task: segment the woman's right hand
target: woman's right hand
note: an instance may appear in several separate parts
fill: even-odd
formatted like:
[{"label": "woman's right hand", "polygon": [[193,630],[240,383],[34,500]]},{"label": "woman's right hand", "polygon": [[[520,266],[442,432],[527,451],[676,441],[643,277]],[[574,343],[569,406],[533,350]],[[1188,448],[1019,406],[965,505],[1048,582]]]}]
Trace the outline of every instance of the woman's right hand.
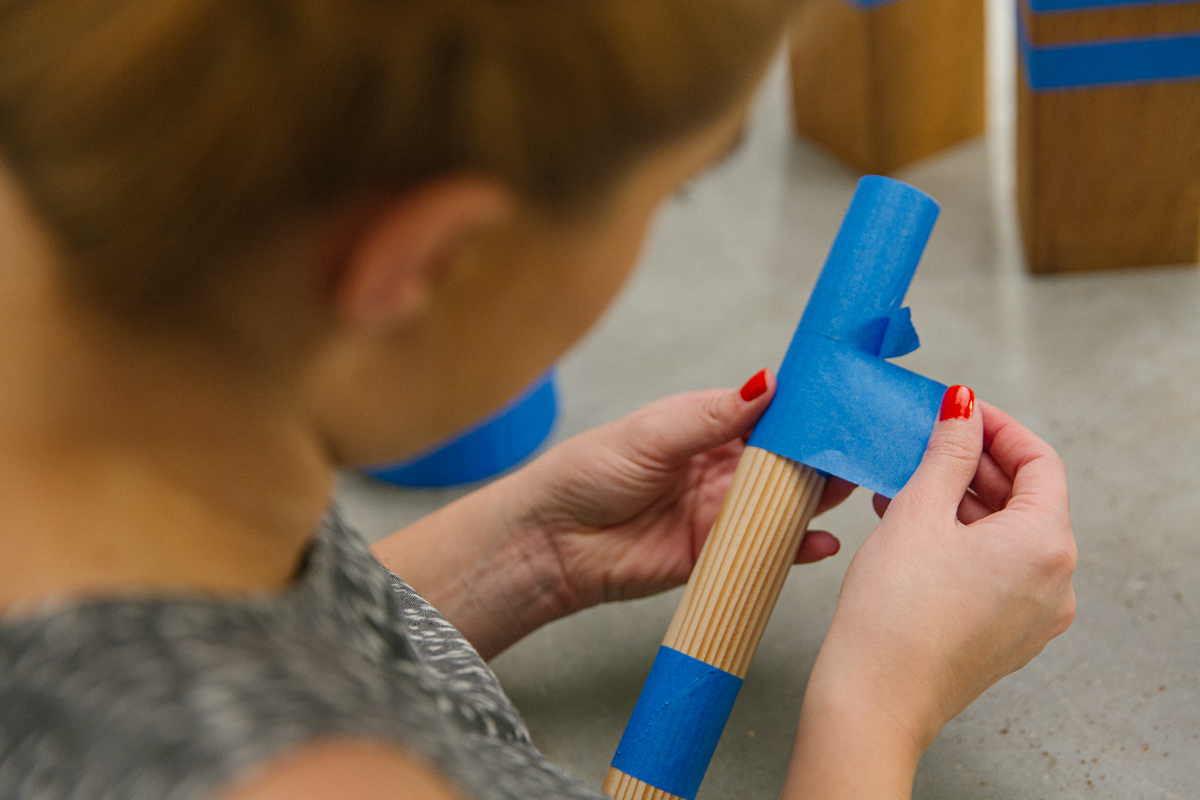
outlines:
[{"label": "woman's right hand", "polygon": [[950,387],[920,467],[894,501],[876,500],[883,519],[855,554],[844,580],[834,620],[810,677],[785,797],[908,797],[917,760],[942,727],[993,683],[1023,666],[1072,623],[1076,606],[1071,580],[1076,561],[1064,465],[1053,449],[1002,411],[981,402],[966,387]]}]

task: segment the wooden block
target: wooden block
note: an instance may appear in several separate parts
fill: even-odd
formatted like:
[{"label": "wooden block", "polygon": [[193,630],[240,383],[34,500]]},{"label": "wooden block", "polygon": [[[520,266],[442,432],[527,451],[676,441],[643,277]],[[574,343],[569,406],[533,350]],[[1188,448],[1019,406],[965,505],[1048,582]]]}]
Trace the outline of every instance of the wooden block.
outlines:
[{"label": "wooden block", "polygon": [[859,6],[846,0],[807,0],[790,34],[795,129],[864,173],[888,173],[985,131],[984,0],[896,0]]},{"label": "wooden block", "polygon": [[[1187,42],[1200,34],[1200,2],[1148,3],[1048,11],[1021,0],[1022,55],[1018,80],[1018,201],[1029,269],[1039,273],[1190,263],[1200,258],[1200,76],[1055,86],[1055,71],[1039,70],[1038,55],[1084,54],[1082,46],[1183,41],[1179,52],[1195,47],[1196,62],[1200,65],[1200,38]],[[1120,77],[1119,70],[1110,70],[1096,77]],[[1145,53],[1136,69],[1147,69]]]}]

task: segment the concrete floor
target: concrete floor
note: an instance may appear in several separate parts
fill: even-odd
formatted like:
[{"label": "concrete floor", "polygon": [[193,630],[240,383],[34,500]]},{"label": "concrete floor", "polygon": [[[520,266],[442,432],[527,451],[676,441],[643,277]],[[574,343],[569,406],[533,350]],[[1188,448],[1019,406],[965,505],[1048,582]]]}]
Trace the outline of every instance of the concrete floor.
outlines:
[{"label": "concrete floor", "polygon": [[[1075,625],[1024,670],[1003,680],[947,726],[920,764],[914,795],[923,798],[1199,798],[1200,789],[1200,271],[1178,267],[1035,280],[1022,273],[1012,197],[1011,55],[1006,47],[991,47],[991,132],[897,175],[936,196],[944,209],[908,299],[925,346],[899,363],[947,383],[965,383],[1027,424],[1059,449],[1068,464],[1080,558],[1075,582],[1080,607]],[[610,420],[668,392],[739,384],[761,366],[777,367],[854,187],[857,175],[788,132],[784,74],[777,68],[768,81],[743,148],[726,164],[688,189],[662,215],[640,270],[610,314],[561,364],[562,414],[555,441]],[[678,599],[678,591],[647,600],[598,608],[549,626],[495,659],[494,666],[542,750],[579,778],[599,784]],[[875,520],[865,492],[820,521],[844,541],[841,554],[821,564],[796,569],[787,584],[700,793],[701,799],[774,797],[782,783],[807,676],[831,617],[842,573]],[[400,527],[462,492],[405,492],[348,476],[340,494],[349,516],[373,538]],[[1011,42],[1011,10],[999,0],[989,9],[992,41]]]}]

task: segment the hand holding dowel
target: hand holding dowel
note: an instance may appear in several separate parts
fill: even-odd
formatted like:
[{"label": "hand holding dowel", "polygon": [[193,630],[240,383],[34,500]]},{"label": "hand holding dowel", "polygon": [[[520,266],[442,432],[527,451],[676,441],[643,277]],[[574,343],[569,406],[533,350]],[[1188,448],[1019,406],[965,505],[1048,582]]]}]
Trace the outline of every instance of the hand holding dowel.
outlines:
[{"label": "hand holding dowel", "polygon": [[779,373],[778,393],[750,439],[602,787],[617,800],[655,800],[668,797],[694,798],[756,648],[825,485],[825,474],[834,474],[892,497],[920,463],[945,386],[885,362],[919,346],[907,309],[900,306],[937,215],[937,204],[924,193],[892,179],[868,176],[859,185]]}]

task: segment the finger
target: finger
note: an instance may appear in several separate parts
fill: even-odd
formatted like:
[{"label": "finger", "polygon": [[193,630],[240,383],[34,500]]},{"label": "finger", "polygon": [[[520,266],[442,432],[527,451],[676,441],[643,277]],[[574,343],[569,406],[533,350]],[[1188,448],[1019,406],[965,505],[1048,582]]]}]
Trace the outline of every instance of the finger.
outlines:
[{"label": "finger", "polygon": [[1012,480],[1000,467],[989,453],[984,452],[981,456],[977,471],[970,488],[984,503],[996,511],[1005,507],[1011,495],[1012,489]]},{"label": "finger", "polygon": [[814,563],[834,555],[840,550],[840,541],[829,532],[821,530],[810,530],[805,533],[796,557],[795,563],[800,564]]},{"label": "finger", "polygon": [[815,514],[820,514],[833,508],[848,498],[857,487],[857,485],[836,476],[829,476],[822,496],[818,503]]},{"label": "finger", "polygon": [[892,501],[892,499],[877,493],[872,497],[872,506],[878,516],[882,518],[886,512]]},{"label": "finger", "polygon": [[958,519],[964,524],[968,525],[978,521],[994,513],[998,510],[985,503],[977,496],[968,491],[960,502],[957,514]]},{"label": "finger", "polygon": [[951,386],[946,391],[923,458],[913,476],[897,496],[894,502],[914,503],[924,511],[939,510],[954,514],[976,473],[983,447],[983,422],[980,414],[975,412],[975,398],[972,390],[964,386]]},{"label": "finger", "polygon": [[776,384],[773,374],[765,369],[754,375],[741,389],[711,390],[674,395],[652,403],[613,425],[611,440],[613,447],[640,462],[653,466],[673,467],[694,456],[737,439],[750,430],[772,399]]},{"label": "finger", "polygon": [[1012,479],[1011,499],[1021,497],[1026,501],[1066,508],[1067,500],[1066,472],[1060,457],[1048,444],[1004,412],[986,403],[981,403],[987,450],[999,468]]}]

